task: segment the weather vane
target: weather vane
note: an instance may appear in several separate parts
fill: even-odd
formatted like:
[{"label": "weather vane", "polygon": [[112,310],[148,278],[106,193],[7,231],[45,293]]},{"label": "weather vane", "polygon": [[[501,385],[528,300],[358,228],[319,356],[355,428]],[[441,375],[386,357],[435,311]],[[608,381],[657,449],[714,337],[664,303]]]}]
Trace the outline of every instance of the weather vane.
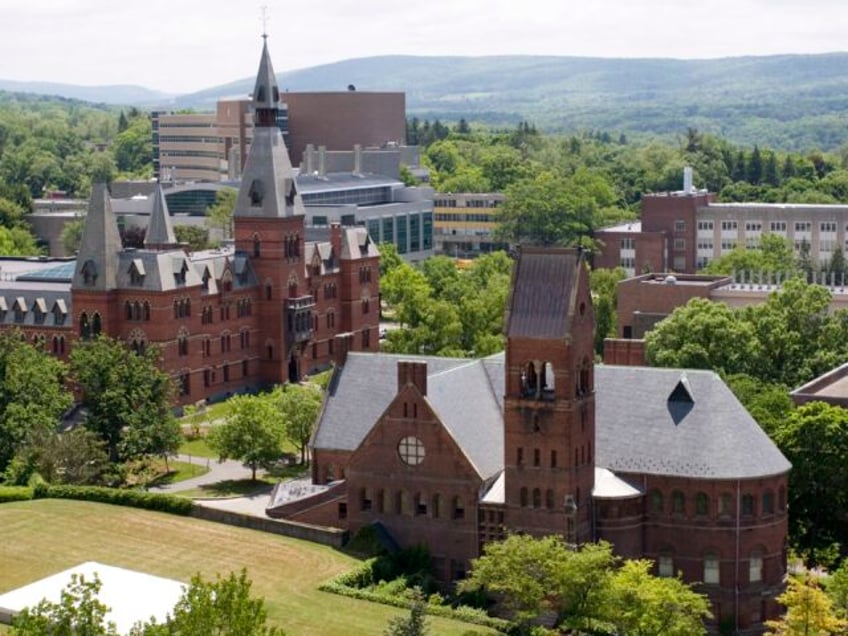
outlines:
[{"label": "weather vane", "polygon": [[268,15],[268,5],[261,5],[261,18],[263,25],[263,31],[262,35],[263,39],[267,39],[268,35],[267,30],[267,23],[269,18]]}]

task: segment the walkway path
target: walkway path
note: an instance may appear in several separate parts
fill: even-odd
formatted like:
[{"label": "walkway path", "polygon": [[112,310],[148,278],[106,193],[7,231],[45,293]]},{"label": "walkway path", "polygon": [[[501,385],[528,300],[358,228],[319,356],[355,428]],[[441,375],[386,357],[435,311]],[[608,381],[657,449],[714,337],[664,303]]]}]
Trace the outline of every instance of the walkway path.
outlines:
[{"label": "walkway path", "polygon": [[[250,479],[252,474],[251,469],[236,460],[226,460],[221,462],[216,459],[210,459],[196,456],[178,455],[174,459],[200,466],[208,466],[209,472],[203,475],[175,483],[149,488],[150,492],[173,493],[195,489],[201,486],[213,484],[223,481],[234,480]],[[210,499],[194,499],[195,503],[203,506],[231,511],[266,518],[265,510],[269,502],[271,487],[266,488],[251,496]]]}]

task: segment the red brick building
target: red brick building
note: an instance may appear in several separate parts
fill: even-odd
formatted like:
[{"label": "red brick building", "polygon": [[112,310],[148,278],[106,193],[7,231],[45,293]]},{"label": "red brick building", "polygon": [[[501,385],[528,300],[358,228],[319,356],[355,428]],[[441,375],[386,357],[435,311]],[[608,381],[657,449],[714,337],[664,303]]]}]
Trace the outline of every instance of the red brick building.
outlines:
[{"label": "red brick building", "polygon": [[234,215],[235,245],[191,254],[177,244],[162,190],[158,189],[143,249],[123,249],[106,187],[95,185],[77,260],[60,265],[32,263],[34,270],[0,286],[0,325],[17,328],[61,357],[66,357],[74,340],[103,333],[123,339],[138,348],[156,345],[162,350],[163,367],[178,380],[180,404],[224,396],[249,388],[292,380],[343,358],[348,351],[374,351],[378,343],[378,251],[364,228],[331,227],[327,241],[305,241],[304,211],[286,148],[276,123],[279,92],[268,52],[264,45],[254,92],[255,130]]},{"label": "red brick building", "polygon": [[377,522],[400,546],[428,543],[437,575],[447,580],[462,576],[485,542],[519,531],[539,536],[558,533],[571,543],[609,539],[621,556],[653,558],[659,575],[672,576],[678,572],[710,597],[716,619],[712,626],[731,625],[741,633],[761,633],[763,620],[779,613],[776,601],[785,571],[787,461],[718,377],[712,372],[595,365],[592,347],[594,322],[584,257],[574,250],[522,249],[515,267],[507,312],[505,353],[479,360],[352,353],[335,373],[312,445],[314,464],[310,497],[273,497],[269,515],[355,530]]}]

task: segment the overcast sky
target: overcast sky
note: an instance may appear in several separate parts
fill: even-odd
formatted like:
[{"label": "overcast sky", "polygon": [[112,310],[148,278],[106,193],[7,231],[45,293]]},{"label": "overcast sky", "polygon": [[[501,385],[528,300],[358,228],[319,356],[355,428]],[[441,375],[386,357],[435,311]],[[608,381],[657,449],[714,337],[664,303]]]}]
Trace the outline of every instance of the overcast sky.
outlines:
[{"label": "overcast sky", "polygon": [[261,46],[261,5],[267,5],[269,44],[276,72],[352,58],[389,54],[440,55],[530,54],[617,57],[658,57],[699,58],[786,53],[815,53],[848,50],[848,0],[428,0],[119,0],[0,0],[0,79],[59,82],[85,85],[134,84],[176,93],[190,92],[254,75]]}]

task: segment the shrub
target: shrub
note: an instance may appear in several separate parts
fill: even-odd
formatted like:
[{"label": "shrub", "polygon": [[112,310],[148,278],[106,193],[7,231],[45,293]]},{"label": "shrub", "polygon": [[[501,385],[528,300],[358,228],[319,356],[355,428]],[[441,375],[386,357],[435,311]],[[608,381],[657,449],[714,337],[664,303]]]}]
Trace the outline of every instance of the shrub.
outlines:
[{"label": "shrub", "polygon": [[25,501],[33,499],[33,488],[22,486],[0,486],[0,503],[3,503],[15,501]]},{"label": "shrub", "polygon": [[83,500],[145,509],[186,516],[192,513],[193,505],[191,500],[171,495],[151,493],[141,491],[88,486],[50,485],[45,483],[36,485],[34,489],[34,498],[49,498]]}]

